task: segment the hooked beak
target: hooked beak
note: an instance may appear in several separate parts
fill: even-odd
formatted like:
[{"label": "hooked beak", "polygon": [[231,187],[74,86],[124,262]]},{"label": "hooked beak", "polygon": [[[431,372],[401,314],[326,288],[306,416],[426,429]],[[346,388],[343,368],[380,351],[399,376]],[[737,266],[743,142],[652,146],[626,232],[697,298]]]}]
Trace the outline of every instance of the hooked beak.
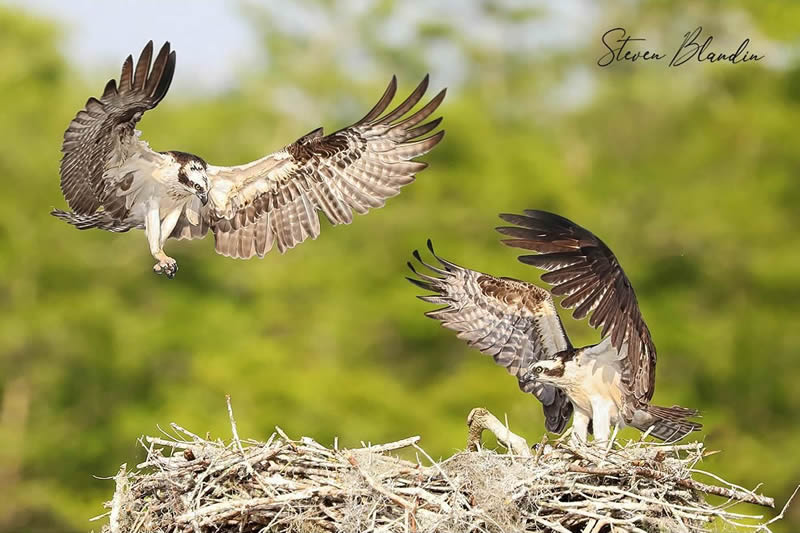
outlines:
[{"label": "hooked beak", "polygon": [[525,385],[536,381],[536,376],[532,371],[528,370],[522,377],[522,384]]},{"label": "hooked beak", "polygon": [[208,193],[206,192],[200,192],[196,194],[198,195],[197,196],[200,200],[202,205],[205,206],[208,202]]}]

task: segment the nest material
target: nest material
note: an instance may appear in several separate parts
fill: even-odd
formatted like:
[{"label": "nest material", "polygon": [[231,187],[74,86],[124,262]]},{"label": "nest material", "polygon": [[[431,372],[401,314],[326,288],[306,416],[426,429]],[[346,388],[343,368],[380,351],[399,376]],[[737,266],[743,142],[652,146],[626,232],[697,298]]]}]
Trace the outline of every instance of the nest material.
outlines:
[{"label": "nest material", "polygon": [[[534,451],[483,408],[470,412],[469,450],[435,463],[418,445],[419,436],[391,443],[346,450],[326,447],[309,438],[290,439],[278,428],[267,442],[240,441],[231,410],[232,442],[208,441],[172,423],[175,437],[143,437],[148,458],[131,474],[123,466],[116,478],[117,485],[104,533],[181,532],[414,532],[487,532],[542,531],[597,533],[607,532],[706,531],[716,518],[738,527],[769,529],[761,517],[733,513],[728,508],[739,500],[774,507],[773,501],[695,468],[706,453],[702,443],[668,445],[642,441],[610,446],[542,442]],[[513,454],[479,449],[482,429],[490,429]],[[417,460],[412,462],[386,454],[404,448],[415,448]],[[715,506],[706,501],[703,492],[727,498]],[[707,485],[693,479],[692,474],[709,476],[717,485]]]}]

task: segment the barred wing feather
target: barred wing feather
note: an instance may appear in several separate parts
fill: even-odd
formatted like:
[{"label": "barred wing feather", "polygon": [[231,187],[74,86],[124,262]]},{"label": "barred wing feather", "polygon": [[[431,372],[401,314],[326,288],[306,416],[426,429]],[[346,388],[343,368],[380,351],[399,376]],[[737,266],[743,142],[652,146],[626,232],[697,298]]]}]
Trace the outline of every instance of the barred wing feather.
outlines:
[{"label": "barred wing feather", "polygon": [[356,123],[329,135],[324,135],[320,127],[277,152],[247,164],[233,167],[209,167],[208,171],[212,184],[210,193],[215,209],[208,213],[208,222],[215,235],[217,253],[238,258],[263,257],[276,243],[280,253],[320,234],[320,225],[317,212],[321,210],[333,225],[351,223],[354,212],[361,214],[384,205],[386,199],[399,194],[400,188],[414,181],[415,174],[428,166],[413,159],[428,152],[442,140],[444,130],[425,137],[440,124],[441,118],[423,123],[439,106],[445,95],[444,90],[413,114],[404,117],[422,98],[429,84],[427,75],[412,94],[395,109],[383,115],[395,95],[397,83],[394,76],[380,100],[366,116]]},{"label": "barred wing feather", "polygon": [[530,365],[539,360],[547,359],[571,347],[550,295],[547,291],[529,283],[508,278],[499,278],[461,267],[436,256],[429,240],[428,247],[441,266],[423,263],[418,252],[414,252],[415,258],[435,275],[420,273],[409,263],[411,269],[418,278],[407,278],[413,283],[436,294],[418,297],[424,301],[445,306],[439,309],[427,312],[426,316],[440,321],[444,327],[456,331],[458,337],[485,354],[491,355],[496,362],[516,377],[522,390],[533,394],[542,402],[548,431],[562,432],[573,408],[563,391],[548,385],[523,379]]}]

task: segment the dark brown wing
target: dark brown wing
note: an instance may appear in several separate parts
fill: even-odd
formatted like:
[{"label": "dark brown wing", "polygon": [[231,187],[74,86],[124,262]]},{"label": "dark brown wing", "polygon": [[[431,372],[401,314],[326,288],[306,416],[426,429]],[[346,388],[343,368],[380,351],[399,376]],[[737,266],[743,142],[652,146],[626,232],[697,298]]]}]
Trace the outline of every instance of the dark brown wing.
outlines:
[{"label": "dark brown wing", "polygon": [[102,206],[109,212],[114,212],[120,202],[124,208],[124,200],[107,193],[103,177],[105,166],[121,137],[132,135],[136,124],[144,112],[155,107],[165,96],[172,80],[175,66],[175,52],[170,52],[170,43],[165,43],[159,52],[151,68],[153,45],[151,40],[144,48],[135,67],[130,55],[123,64],[118,87],[114,79],[108,82],[100,99],[89,98],[84,109],[79,111],[66,130],[62,147],[63,157],[61,163],[61,189],[68,204],[77,214],[91,214]]},{"label": "dark brown wing", "polygon": [[333,224],[351,223],[353,211],[361,214],[384,205],[386,199],[398,194],[401,187],[412,182],[416,174],[428,165],[413,159],[426,153],[441,141],[444,131],[424,137],[439,125],[441,117],[422,124],[439,106],[445,95],[444,89],[417,112],[403,118],[422,98],[429,84],[427,75],[413,93],[395,109],[382,116],[396,93],[396,81],[394,77],[380,100],[366,116],[353,125],[326,136],[318,128],[279,151],[254,162],[234,167],[209,167],[208,173],[212,183],[211,196],[214,206],[209,222],[215,234],[218,254],[242,258],[265,255],[276,241],[281,252],[319,234],[320,226],[317,211],[322,211]]},{"label": "dark brown wing", "polygon": [[412,283],[437,295],[418,297],[424,301],[437,304],[445,304],[443,308],[428,312],[426,316],[440,321],[444,327],[458,332],[457,336],[485,354],[491,355],[496,362],[516,377],[522,390],[533,394],[542,402],[548,431],[562,432],[572,412],[572,406],[564,392],[549,385],[523,379],[531,365],[539,360],[551,358],[559,352],[572,348],[548,291],[526,282],[507,278],[498,278],[458,266],[435,255],[430,240],[427,247],[441,264],[442,268],[423,263],[417,250],[413,254],[420,263],[441,277],[431,276],[417,272],[410,262],[409,267],[420,279],[408,278]]},{"label": "dark brown wing", "polygon": [[641,314],[633,288],[615,256],[605,244],[588,230],[563,217],[545,211],[525,210],[524,215],[500,214],[502,219],[519,227],[497,227],[498,232],[513,238],[502,241],[509,246],[536,251],[540,254],[519,256],[519,261],[550,271],[541,276],[544,281],[553,285],[551,292],[557,296],[563,296],[562,305],[566,308],[574,308],[573,317],[580,320],[592,312],[589,323],[592,327],[601,328],[601,336],[610,335],[613,347],[623,356],[623,381],[629,389],[628,398],[633,401],[632,408],[647,403],[652,398],[655,382],[656,350],[648,328]]}]

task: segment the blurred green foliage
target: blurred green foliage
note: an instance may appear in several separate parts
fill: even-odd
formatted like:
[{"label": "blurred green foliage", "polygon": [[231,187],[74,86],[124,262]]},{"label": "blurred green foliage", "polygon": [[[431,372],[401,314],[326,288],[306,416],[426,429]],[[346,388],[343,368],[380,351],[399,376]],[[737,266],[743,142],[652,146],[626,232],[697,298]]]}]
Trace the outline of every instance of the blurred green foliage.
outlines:
[{"label": "blurred green foliage", "polygon": [[[196,152],[217,165],[248,161],[281,146],[322,123],[330,131],[363,115],[395,72],[406,94],[430,67],[427,49],[445,45],[458,51],[465,75],[441,106],[447,138],[429,157],[430,168],[388,205],[346,227],[324,228],[322,237],[285,254],[243,262],[216,256],[211,240],[167,245],[182,267],[173,283],[153,275],[143,233],[78,232],[48,215],[49,208],[64,205],[58,186],[59,151],[63,129],[89,94],[99,94],[106,77],[86,88],[59,49],[59,31],[52,25],[17,12],[0,9],[0,171],[7,184],[0,205],[0,531],[85,531],[112,491],[112,483],[96,479],[144,456],[135,439],[175,421],[195,431],[229,438],[223,394],[231,393],[241,434],[265,439],[277,423],[289,434],[350,446],[419,434],[432,456],[447,456],[464,446],[466,414],[476,405],[489,408],[534,442],[543,430],[540,407],[503,370],[421,315],[430,307],[412,297],[419,292],[404,280],[406,259],[431,236],[443,256],[481,271],[535,280],[540,272],[519,264],[493,231],[499,213],[539,207],[562,213],[598,233],[616,253],[634,284],[659,350],[657,403],[695,406],[703,410],[707,446],[725,451],[702,466],[748,487],[759,483],[782,504],[800,479],[798,452],[800,282],[800,186],[800,64],[792,54],[798,18],[777,16],[774,2],[740,3],[700,2],[678,17],[674,2],[612,3],[594,22],[592,38],[580,47],[532,50],[478,40],[457,18],[420,17],[411,45],[387,45],[380,32],[399,15],[396,2],[380,1],[356,15],[343,16],[330,1],[301,4],[326,16],[334,31],[306,34],[286,30],[270,11],[248,4],[244,10],[262,36],[269,64],[246,77],[236,91],[188,102],[176,90],[140,126],[153,148]],[[687,65],[678,69],[639,63],[597,68],[602,31],[622,23],[654,42],[678,43],[683,33],[701,24],[732,42],[751,36],[754,46],[790,60],[742,65]],[[500,25],[516,36],[539,18],[538,10],[507,9],[499,2],[483,2],[481,23]],[[597,334],[583,324],[565,320],[575,343],[597,342]],[[795,505],[778,531],[800,528],[800,506]],[[743,33],[727,32],[724,20],[736,20]],[[432,86],[442,83],[433,69]]]}]

